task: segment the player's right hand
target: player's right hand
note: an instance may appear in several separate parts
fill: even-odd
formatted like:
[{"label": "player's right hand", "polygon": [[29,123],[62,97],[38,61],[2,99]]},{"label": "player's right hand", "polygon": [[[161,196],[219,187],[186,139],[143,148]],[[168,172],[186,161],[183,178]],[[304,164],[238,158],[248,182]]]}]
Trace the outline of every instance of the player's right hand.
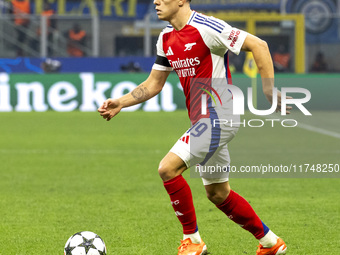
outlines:
[{"label": "player's right hand", "polygon": [[98,111],[102,117],[108,121],[110,120],[120,112],[122,108],[122,106],[119,100],[117,99],[107,99],[98,109]]}]

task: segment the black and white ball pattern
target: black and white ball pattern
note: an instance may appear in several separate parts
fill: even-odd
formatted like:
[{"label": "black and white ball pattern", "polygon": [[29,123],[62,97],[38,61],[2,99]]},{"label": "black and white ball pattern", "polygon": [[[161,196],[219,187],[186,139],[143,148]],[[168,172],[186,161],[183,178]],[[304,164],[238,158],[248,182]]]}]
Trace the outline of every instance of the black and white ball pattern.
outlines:
[{"label": "black and white ball pattern", "polygon": [[64,255],[107,255],[106,248],[104,241],[96,234],[92,232],[88,231],[85,231],[74,234],[68,240],[65,245],[64,251]]}]

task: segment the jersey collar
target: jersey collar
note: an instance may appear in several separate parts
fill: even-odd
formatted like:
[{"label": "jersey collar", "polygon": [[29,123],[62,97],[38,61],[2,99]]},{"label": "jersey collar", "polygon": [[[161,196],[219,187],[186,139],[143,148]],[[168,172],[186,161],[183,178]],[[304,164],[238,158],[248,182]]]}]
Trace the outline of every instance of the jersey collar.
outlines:
[{"label": "jersey collar", "polygon": [[193,19],[196,13],[196,11],[192,11],[191,15],[187,23],[187,25],[189,25]]}]

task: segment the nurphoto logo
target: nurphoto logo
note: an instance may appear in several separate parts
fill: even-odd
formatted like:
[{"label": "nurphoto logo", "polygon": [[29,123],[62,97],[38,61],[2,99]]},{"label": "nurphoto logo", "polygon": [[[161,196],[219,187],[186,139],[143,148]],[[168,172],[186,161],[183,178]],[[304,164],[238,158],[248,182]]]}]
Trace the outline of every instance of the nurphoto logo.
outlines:
[{"label": "nurphoto logo", "polygon": [[[200,106],[200,113],[201,117],[205,117],[213,119],[213,124],[218,125],[259,127],[261,127],[268,123],[274,128],[275,122],[280,122],[282,127],[294,127],[298,125],[297,119],[254,119],[239,121],[231,116],[245,115],[245,96],[241,89],[233,85],[227,84],[226,80],[220,79],[208,79],[204,80],[198,79],[192,82],[192,91],[194,91],[191,95],[191,111],[195,112],[194,108],[198,107],[197,98],[199,96]],[[294,106],[301,111],[304,115],[308,116],[312,115],[308,109],[303,105],[310,101],[311,97],[310,91],[304,88],[298,87],[281,87],[281,106],[280,108],[281,116],[287,116],[287,106]],[[247,90],[247,106],[249,111],[253,114],[259,116],[268,116],[274,113],[278,108],[278,100],[279,90],[275,87],[273,88],[272,97],[272,101],[269,109],[257,109],[254,106],[253,97],[253,93],[257,93],[250,86]],[[292,93],[299,96],[297,98],[292,98],[288,96]],[[195,119],[197,115],[193,114]]]}]

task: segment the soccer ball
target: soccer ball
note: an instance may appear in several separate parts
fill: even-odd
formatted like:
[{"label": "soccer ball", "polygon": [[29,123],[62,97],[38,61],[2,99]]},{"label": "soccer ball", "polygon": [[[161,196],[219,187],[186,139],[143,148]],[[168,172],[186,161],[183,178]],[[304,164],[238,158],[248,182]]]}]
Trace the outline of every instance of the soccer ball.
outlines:
[{"label": "soccer ball", "polygon": [[88,231],[84,231],[75,234],[70,237],[67,241],[65,245],[64,251],[64,255],[107,255],[106,248],[104,241],[96,234],[92,232]]}]

